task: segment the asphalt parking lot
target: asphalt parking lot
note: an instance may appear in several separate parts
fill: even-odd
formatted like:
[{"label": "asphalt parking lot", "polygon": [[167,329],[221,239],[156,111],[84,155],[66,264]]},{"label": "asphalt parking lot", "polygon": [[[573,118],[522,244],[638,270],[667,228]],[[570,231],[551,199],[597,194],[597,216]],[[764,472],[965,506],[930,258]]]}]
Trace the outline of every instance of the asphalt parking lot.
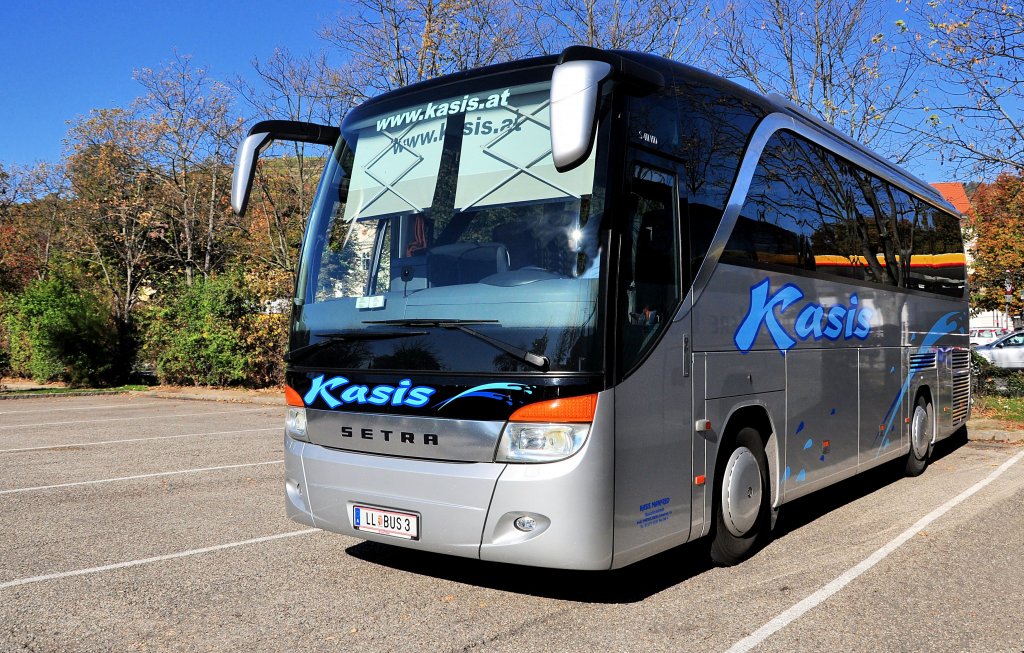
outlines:
[{"label": "asphalt parking lot", "polygon": [[784,507],[773,543],[736,568],[714,569],[704,563],[698,545],[689,545],[613,573],[571,573],[500,566],[407,551],[308,529],[283,517],[282,407],[158,398],[140,395],[0,400],[0,651],[739,651],[1024,651],[1024,446],[980,442],[941,446],[925,475],[907,480],[890,465]]}]

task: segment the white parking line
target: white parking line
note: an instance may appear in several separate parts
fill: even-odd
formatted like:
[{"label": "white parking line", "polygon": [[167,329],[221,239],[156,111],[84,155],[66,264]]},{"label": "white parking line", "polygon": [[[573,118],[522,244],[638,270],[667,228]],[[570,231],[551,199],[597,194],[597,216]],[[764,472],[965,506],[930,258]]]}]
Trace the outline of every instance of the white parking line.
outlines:
[{"label": "white parking line", "polygon": [[112,410],[122,408],[133,408],[146,407],[163,404],[165,402],[151,402],[149,403],[108,405],[93,405],[57,408],[36,409],[5,411],[0,411],[0,415],[8,415],[32,413],[43,412],[71,411],[82,410]]},{"label": "white parking line", "polygon": [[870,556],[841,575],[817,591],[791,607],[728,649],[726,653],[745,653],[757,646],[770,636],[788,625],[835,594],[859,576],[866,572],[924,529],[930,524],[992,482],[1024,457],[1024,452],[1020,452],[1005,462],[985,478],[931,512],[905,531],[876,551]]},{"label": "white parking line", "polygon": [[72,449],[82,447],[159,440],[204,436],[226,435],[233,434],[283,430],[283,427],[272,427],[268,428],[258,428],[226,431],[191,433],[165,436],[158,436],[99,441],[70,444],[46,445],[31,447],[0,449],[0,453],[22,452],[39,450]]},{"label": "white parking line", "polygon": [[200,416],[233,413],[241,413],[261,411],[276,410],[275,406],[265,406],[260,408],[243,409],[233,410],[213,411],[197,413],[149,415],[128,417],[70,421],[56,422],[49,422],[29,424],[9,425],[0,426],[0,429],[19,429],[72,424],[93,423],[119,421],[181,417]]},{"label": "white parking line", "polygon": [[320,531],[316,528],[288,532],[218,545],[147,558],[101,566],[25,578],[0,583],[0,590],[23,585],[71,577],[98,573],[202,554],[208,553],[281,539],[304,535]]},{"label": "white parking line", "polygon": [[59,484],[0,490],[0,495],[20,493],[105,483],[159,477],[203,472],[278,464],[282,464],[284,460],[277,460],[255,463],[228,465],[203,468],[196,468],[167,472],[154,473],[139,475]]}]

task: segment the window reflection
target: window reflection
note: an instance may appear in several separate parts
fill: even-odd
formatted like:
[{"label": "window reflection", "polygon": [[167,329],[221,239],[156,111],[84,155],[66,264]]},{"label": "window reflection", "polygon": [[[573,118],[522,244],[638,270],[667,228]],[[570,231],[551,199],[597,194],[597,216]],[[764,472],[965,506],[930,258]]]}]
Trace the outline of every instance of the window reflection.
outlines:
[{"label": "window reflection", "polygon": [[821,272],[858,282],[863,281],[956,296],[964,294],[965,278],[963,249],[958,219],[922,201],[816,145],[785,131],[776,133],[766,147],[753,178],[747,198],[724,254],[723,261],[755,263]]}]

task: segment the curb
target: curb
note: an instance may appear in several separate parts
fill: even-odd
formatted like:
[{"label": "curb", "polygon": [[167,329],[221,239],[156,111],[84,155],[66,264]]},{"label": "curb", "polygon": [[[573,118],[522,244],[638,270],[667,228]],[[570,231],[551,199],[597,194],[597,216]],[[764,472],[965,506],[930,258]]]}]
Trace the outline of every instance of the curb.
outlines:
[{"label": "curb", "polygon": [[1024,443],[1024,431],[1005,431],[982,429],[977,429],[973,430],[968,427],[968,440],[974,442],[996,442],[1016,444]]},{"label": "curb", "polygon": [[99,396],[106,395],[146,394],[144,391],[118,390],[90,390],[74,391],[54,393],[32,393],[14,390],[16,391],[4,391],[0,392],[0,400],[33,399],[51,399],[65,397]]},{"label": "curb", "polygon": [[244,394],[235,394],[227,395],[214,391],[207,394],[199,393],[185,393],[158,391],[136,391],[129,394],[158,398],[196,401],[215,401],[219,402],[264,405],[285,408],[283,397],[248,396]]}]

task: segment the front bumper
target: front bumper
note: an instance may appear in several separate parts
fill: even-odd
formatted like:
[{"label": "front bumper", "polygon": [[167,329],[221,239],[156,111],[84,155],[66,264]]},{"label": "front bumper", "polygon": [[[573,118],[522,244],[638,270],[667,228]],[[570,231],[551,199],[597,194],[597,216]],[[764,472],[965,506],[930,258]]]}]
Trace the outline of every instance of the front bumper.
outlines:
[{"label": "front bumper", "polygon": [[[571,569],[608,569],[611,563],[613,490],[611,448],[599,434],[592,431],[587,443],[575,456],[563,461],[541,464],[463,463],[391,457],[343,451],[297,441],[285,435],[286,467],[286,502],[288,516],[301,523],[363,539],[432,552],[525,565]],[[418,514],[420,518],[420,539],[413,541],[355,530],[352,523],[352,507],[356,503]],[[517,530],[512,523],[522,514],[534,517],[539,527],[528,533]]]}]

